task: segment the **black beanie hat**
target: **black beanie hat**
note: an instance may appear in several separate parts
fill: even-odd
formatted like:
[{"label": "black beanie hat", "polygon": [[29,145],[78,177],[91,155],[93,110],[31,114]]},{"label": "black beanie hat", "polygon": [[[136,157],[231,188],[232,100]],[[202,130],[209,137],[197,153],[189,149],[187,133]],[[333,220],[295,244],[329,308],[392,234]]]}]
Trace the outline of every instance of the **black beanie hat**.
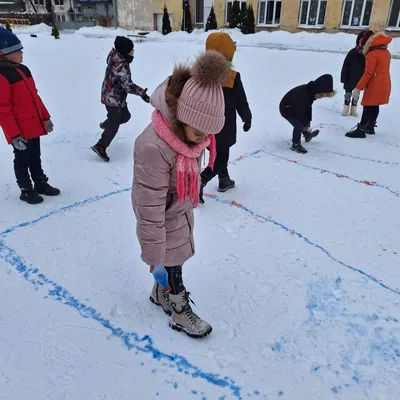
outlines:
[{"label": "black beanie hat", "polygon": [[115,40],[114,45],[115,49],[121,54],[123,55],[127,55],[133,50],[134,46],[132,40],[122,36],[117,36]]}]

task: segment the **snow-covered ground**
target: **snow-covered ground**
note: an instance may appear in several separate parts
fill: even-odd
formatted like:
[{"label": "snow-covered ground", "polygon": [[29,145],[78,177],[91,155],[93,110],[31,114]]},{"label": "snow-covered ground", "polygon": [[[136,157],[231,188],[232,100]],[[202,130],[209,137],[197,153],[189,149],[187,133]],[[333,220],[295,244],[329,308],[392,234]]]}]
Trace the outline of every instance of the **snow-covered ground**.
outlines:
[{"label": "snow-covered ground", "polygon": [[[231,173],[238,187],[224,195],[217,194],[215,180],[208,185],[206,204],[195,210],[197,255],[185,265],[184,277],[200,315],[213,325],[214,331],[207,339],[196,341],[169,329],[167,316],[147,300],[153,280],[140,258],[130,197],[133,142],[148,123],[152,109],[135,96],[130,98],[131,121],[123,127],[109,150],[111,162],[106,165],[90,149],[100,135],[98,124],[106,115],[98,99],[107,55],[114,37],[90,38],[81,33],[65,35],[57,42],[43,29],[36,39],[22,34],[26,64],[31,68],[41,94],[52,115],[56,130],[43,140],[43,162],[51,183],[61,188],[63,195],[33,207],[19,201],[13,173],[11,148],[3,141],[0,147],[0,343],[0,399],[27,400],[79,400],[177,399],[398,400],[400,395],[400,209],[398,105],[400,101],[400,61],[392,60],[393,91],[390,105],[381,108],[376,136],[361,140],[346,139],[344,133],[358,121],[354,118],[341,116],[342,93],[339,77],[343,56],[336,54],[239,46],[234,63],[242,75],[254,116],[252,131],[244,134],[240,128],[238,144],[232,149]],[[339,94],[334,98],[315,102],[313,126],[321,129],[320,135],[306,146],[310,153],[301,156],[288,151],[292,128],[279,116],[278,103],[288,89],[325,73],[333,73]],[[137,44],[132,70],[134,81],[152,91],[171,71],[174,60],[189,60],[203,49],[204,34],[185,42],[179,33],[164,40]],[[332,35],[332,48],[324,41],[324,49],[346,51],[353,45],[353,35]],[[268,34],[273,42],[296,49],[299,42],[295,34]],[[319,35],[302,34],[303,45],[313,47]],[[399,49],[398,38],[393,47]]]}]

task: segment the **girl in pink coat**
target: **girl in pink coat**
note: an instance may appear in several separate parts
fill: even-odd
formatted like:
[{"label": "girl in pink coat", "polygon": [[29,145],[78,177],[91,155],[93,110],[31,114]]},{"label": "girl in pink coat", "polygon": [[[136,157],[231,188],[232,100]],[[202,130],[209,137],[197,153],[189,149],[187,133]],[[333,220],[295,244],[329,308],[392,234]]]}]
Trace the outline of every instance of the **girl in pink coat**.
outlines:
[{"label": "girl in pink coat", "polygon": [[225,122],[225,107],[222,85],[229,71],[229,65],[222,55],[214,51],[209,51],[200,55],[192,67],[177,66],[171,76],[158,87],[150,98],[150,102],[155,109],[152,115],[152,122],[136,140],[134,152],[134,176],[132,192],[133,207],[137,221],[137,235],[142,251],[142,259],[150,268],[150,272],[161,268],[165,273],[167,282],[163,286],[155,282],[150,298],[153,303],[162,307],[167,314],[171,315],[170,326],[173,330],[182,331],[194,338],[206,337],[212,330],[210,325],[195,314],[191,309],[189,295],[182,281],[182,266],[195,252],[193,233],[194,221],[193,209],[199,202],[200,172],[200,160],[206,147],[210,149],[209,167],[213,166],[216,152],[214,135],[221,131]]}]

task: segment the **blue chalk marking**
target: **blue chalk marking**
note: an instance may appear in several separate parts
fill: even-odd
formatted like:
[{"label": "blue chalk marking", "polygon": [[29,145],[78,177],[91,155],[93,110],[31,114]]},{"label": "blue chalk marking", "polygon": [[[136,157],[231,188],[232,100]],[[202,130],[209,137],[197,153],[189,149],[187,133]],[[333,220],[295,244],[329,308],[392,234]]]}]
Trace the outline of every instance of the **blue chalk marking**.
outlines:
[{"label": "blue chalk marking", "polygon": [[[130,350],[134,349],[142,353],[151,355],[153,359],[160,361],[167,361],[169,365],[177,370],[182,369],[185,373],[193,378],[201,379],[212,385],[229,390],[234,397],[242,400],[241,389],[232,378],[226,379],[215,373],[209,373],[192,364],[184,357],[177,354],[167,354],[158,349],[154,346],[152,338],[148,335],[141,337],[135,332],[128,332],[119,327],[113,325],[110,321],[106,319],[95,309],[77,299],[65,288],[50,279],[36,268],[28,267],[24,260],[10,247],[0,241],[0,258],[5,261],[24,277],[25,280],[36,289],[45,287],[48,291],[47,298],[51,298],[76,310],[83,318],[94,320],[105,328],[114,337],[120,339],[126,349]],[[176,382],[173,387],[178,387]]]},{"label": "blue chalk marking", "polygon": [[[257,151],[259,153],[263,153],[272,157],[290,162],[295,161],[295,164],[306,168],[325,173],[331,175],[337,176],[360,184],[365,184],[366,181],[362,181],[343,174],[337,173],[321,168],[312,166],[297,160],[291,160],[286,157],[275,154],[262,149]],[[400,192],[394,190],[387,186],[380,184],[371,182],[365,186],[377,187],[386,190],[395,195],[400,196]],[[254,153],[249,153],[248,157],[254,156]],[[246,158],[246,155],[243,157]]]},{"label": "blue chalk marking", "polygon": [[281,391],[277,394],[281,397],[285,394],[283,393],[285,392]]},{"label": "blue chalk marking", "polygon": [[282,345],[278,342],[274,344],[271,349],[272,349],[272,351],[276,352],[280,352],[282,349]]},{"label": "blue chalk marking", "polygon": [[36,224],[37,223],[47,219],[52,216],[60,214],[64,212],[97,202],[98,201],[108,198],[115,195],[127,192],[131,190],[130,186],[129,188],[125,188],[107,193],[102,195],[95,196],[82,201],[76,202],[70,205],[62,207],[58,209],[53,210],[46,214],[34,220],[26,222],[20,224],[7,229],[0,233],[0,237],[4,238],[11,233],[21,228],[25,228]]},{"label": "blue chalk marking", "polygon": [[[270,223],[280,228],[284,231],[291,234],[296,237],[304,241],[305,243],[314,247],[322,252],[329,258],[336,263],[347,268],[348,269],[359,274],[383,288],[395,294],[400,295],[400,291],[391,287],[388,285],[382,282],[377,278],[370,274],[365,272],[364,271],[344,262],[333,256],[330,252],[320,245],[317,244],[302,234],[291,229],[290,229],[281,223],[273,219],[256,213],[250,209],[242,205],[240,205],[239,209],[241,209],[249,214],[254,217]],[[232,202],[228,200],[220,198],[214,195],[204,194],[208,197],[219,203],[226,204],[232,206]]]},{"label": "blue chalk marking", "polygon": [[387,165],[400,166],[400,162],[393,162],[368,158],[356,156],[350,154],[338,152],[330,150],[324,149],[313,148],[313,152],[315,150],[320,152],[337,155],[363,161],[365,161],[382,164]]}]

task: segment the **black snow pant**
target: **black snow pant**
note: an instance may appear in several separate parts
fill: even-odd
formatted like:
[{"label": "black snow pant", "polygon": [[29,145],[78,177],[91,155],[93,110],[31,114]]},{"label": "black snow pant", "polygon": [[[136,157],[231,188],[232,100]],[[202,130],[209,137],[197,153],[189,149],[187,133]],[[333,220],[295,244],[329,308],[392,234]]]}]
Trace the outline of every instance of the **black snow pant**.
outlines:
[{"label": "black snow pant", "polygon": [[217,174],[220,178],[224,178],[228,176],[228,166],[230,150],[229,148],[217,151],[216,157],[213,169],[207,166],[201,174],[201,178],[203,183],[207,183],[213,179]]},{"label": "black snow pant", "polygon": [[379,113],[379,106],[364,106],[360,125],[364,126],[369,127],[369,125],[375,126],[375,121],[376,123]]},{"label": "black snow pant", "polygon": [[300,144],[301,140],[302,132],[303,132],[305,128],[302,122],[296,118],[290,117],[286,118],[285,119],[293,126],[292,141],[293,143]]},{"label": "black snow pant", "polygon": [[48,180],[42,168],[41,160],[40,137],[31,139],[26,143],[27,149],[22,151],[14,148],[14,170],[18,186],[23,190],[28,190],[32,188],[32,180],[36,185],[39,184],[46,183]]},{"label": "black snow pant", "polygon": [[101,138],[97,144],[105,149],[109,146],[116,135],[119,129],[120,125],[127,123],[130,119],[131,115],[127,107],[116,107],[106,106],[107,112],[107,119],[103,123],[104,131]]},{"label": "black snow pant", "polygon": [[182,265],[171,267],[166,267],[167,272],[168,274],[168,278],[169,284],[171,288],[171,294],[176,295],[180,293],[185,290],[185,287],[183,283],[182,274]]}]

